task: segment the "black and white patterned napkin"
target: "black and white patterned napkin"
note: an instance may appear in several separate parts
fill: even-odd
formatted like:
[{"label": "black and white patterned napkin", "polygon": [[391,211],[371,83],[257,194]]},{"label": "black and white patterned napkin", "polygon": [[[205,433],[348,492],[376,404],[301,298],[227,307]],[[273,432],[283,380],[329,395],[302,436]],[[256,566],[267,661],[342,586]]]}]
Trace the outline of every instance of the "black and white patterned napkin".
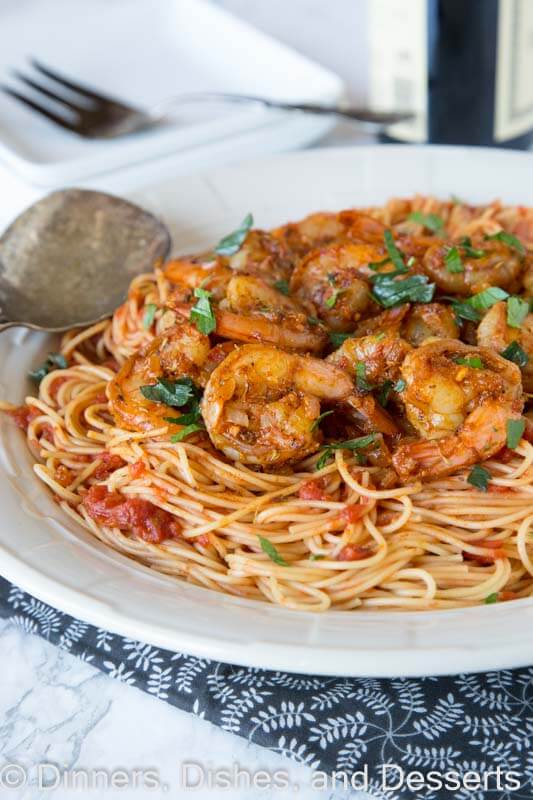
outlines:
[{"label": "black and white patterned napkin", "polygon": [[310,676],[239,667],[165,650],[97,628],[47,605],[0,577],[0,615],[90,663],[111,677],[132,685],[172,705],[206,719],[222,729],[321,771],[344,773],[377,800],[532,800],[533,794],[533,667],[492,673],[418,679],[383,679]]}]

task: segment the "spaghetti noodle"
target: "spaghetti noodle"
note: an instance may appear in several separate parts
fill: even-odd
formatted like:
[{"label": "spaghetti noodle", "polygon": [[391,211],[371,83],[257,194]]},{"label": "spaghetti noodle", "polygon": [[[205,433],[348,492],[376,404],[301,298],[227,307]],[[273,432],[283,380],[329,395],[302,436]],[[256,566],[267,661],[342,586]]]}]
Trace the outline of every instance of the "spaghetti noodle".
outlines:
[{"label": "spaghetti noodle", "polygon": [[[27,397],[23,407],[1,405],[25,431],[38,477],[49,486],[62,509],[106,545],[159,572],[214,590],[299,610],[440,609],[532,596],[533,450],[530,423],[521,415],[528,398],[528,331],[533,274],[525,249],[533,244],[533,211],[494,203],[481,207],[417,197],[359,211],[315,215],[271,232],[243,230],[211,256],[177,260],[133,280],[127,300],[110,319],[64,335],[60,347],[61,361],[45,365],[37,396]],[[505,306],[511,352],[502,358],[501,327],[493,333],[486,316]],[[499,409],[503,408],[504,442],[471,416],[488,407],[496,432]],[[441,379],[444,394],[437,402],[432,391]],[[481,318],[489,341],[478,344]]]}]

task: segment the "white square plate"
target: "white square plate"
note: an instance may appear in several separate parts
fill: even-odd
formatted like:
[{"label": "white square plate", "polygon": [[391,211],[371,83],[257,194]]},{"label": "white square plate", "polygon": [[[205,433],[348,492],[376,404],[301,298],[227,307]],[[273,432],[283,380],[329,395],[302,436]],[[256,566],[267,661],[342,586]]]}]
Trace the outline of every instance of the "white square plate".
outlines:
[{"label": "white square plate", "polygon": [[[22,88],[9,71],[15,68],[28,73],[28,56],[33,56],[70,77],[141,108],[148,108],[179,93],[205,90],[251,93],[286,100],[303,100],[334,103],[342,95],[342,83],[338,77],[205,0],[168,0],[158,3],[141,0],[91,0],[47,0],[46,4],[35,0],[4,0],[0,12],[1,47],[0,52],[0,82]],[[290,125],[295,116],[254,106],[187,107],[167,125],[112,141],[88,141],[56,126],[0,92],[0,159],[28,181],[41,186],[57,186],[172,152],[194,150],[198,145],[222,140],[245,131]],[[311,127],[317,121],[308,117]]]}]

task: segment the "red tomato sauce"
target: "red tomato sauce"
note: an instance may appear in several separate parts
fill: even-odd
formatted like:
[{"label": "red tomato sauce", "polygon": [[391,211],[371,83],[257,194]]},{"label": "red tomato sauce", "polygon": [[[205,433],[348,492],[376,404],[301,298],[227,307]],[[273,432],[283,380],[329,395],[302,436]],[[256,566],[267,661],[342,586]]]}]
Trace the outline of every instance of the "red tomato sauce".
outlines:
[{"label": "red tomato sauce", "polygon": [[116,470],[124,466],[126,463],[121,457],[106,451],[98,455],[99,461],[100,462],[92,475],[98,480],[103,480]]},{"label": "red tomato sauce", "polygon": [[321,479],[312,479],[305,482],[300,488],[298,492],[298,498],[305,500],[316,500],[323,501],[328,499],[328,495],[324,490],[324,485]]},{"label": "red tomato sauce", "polygon": [[12,418],[17,426],[26,432],[31,421],[35,418],[43,413],[40,409],[32,405],[23,405],[7,412]]},{"label": "red tomato sauce", "polygon": [[337,556],[337,560],[342,561],[352,561],[361,560],[370,556],[372,551],[367,545],[358,545],[348,544],[342,548]]},{"label": "red tomato sauce", "polygon": [[147,542],[157,544],[168,538],[179,538],[181,531],[181,526],[173,515],[150,502],[139,498],[127,498],[117,492],[109,492],[104,485],[94,485],[90,489],[82,502],[88,513],[97,523],[116,527],[123,531],[130,532]]}]

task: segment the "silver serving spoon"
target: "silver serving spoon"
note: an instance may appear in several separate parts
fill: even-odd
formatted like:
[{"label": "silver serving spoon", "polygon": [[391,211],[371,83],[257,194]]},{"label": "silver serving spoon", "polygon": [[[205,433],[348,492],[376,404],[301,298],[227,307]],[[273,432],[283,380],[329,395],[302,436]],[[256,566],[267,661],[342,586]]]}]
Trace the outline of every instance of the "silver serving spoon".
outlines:
[{"label": "silver serving spoon", "polygon": [[89,325],[110,315],[125,298],[129,284],[136,275],[151,270],[157,261],[164,260],[170,250],[170,235],[164,224],[142,209],[122,199],[100,192],[77,189],[68,189],[54,192],[35,203],[17,217],[0,238],[0,331],[18,325],[33,329],[53,332]]}]

